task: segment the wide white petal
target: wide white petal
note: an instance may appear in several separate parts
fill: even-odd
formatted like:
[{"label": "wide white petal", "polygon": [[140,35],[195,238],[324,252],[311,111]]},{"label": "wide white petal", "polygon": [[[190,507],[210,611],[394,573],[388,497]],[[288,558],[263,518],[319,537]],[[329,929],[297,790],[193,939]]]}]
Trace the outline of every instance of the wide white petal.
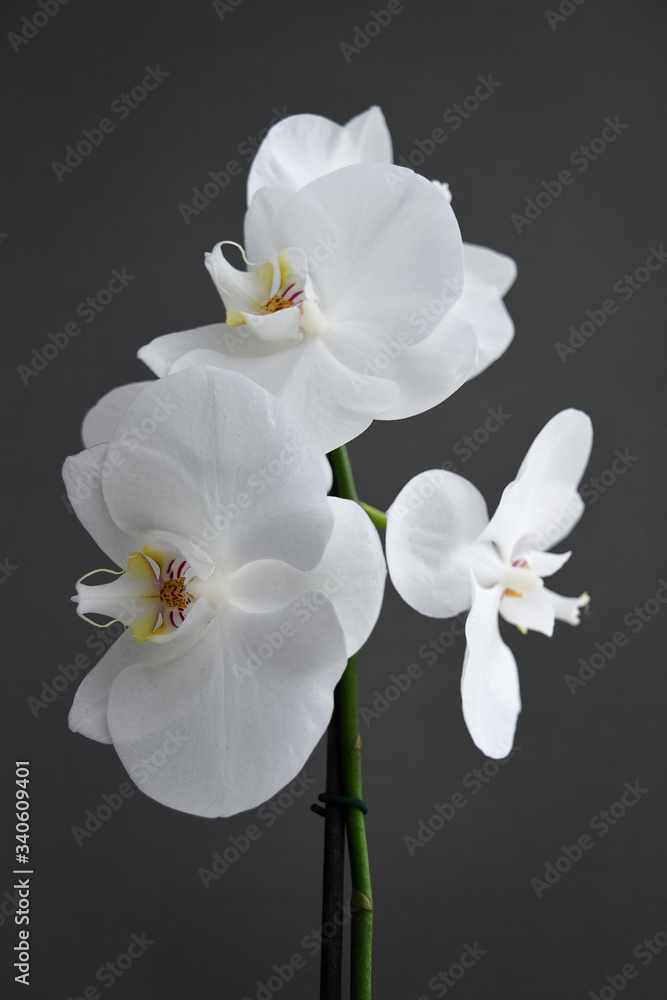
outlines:
[{"label": "wide white petal", "polygon": [[[139,395],[122,420],[108,449],[117,451],[120,460],[101,485],[113,520],[130,534],[142,536],[154,530],[168,531],[195,542],[212,558],[219,573],[232,574],[242,563],[259,558],[279,558],[307,570],[319,562],[332,529],[333,519],[326,500],[326,487],[319,459],[312,457],[305,435],[277,400],[244,377],[211,368],[192,368],[160,380]],[[132,427],[143,427],[141,440],[132,432]]]},{"label": "wide white petal", "polygon": [[357,503],[330,496],[329,503],[334,515],[334,529],[320,564],[309,574],[312,589],[327,596],[331,601],[344,631],[348,657],[358,651],[368,638],[376,624],[382,604],[386,574],[386,565],[378,532],[365,512]]},{"label": "wide white petal", "polygon": [[279,560],[262,559],[244,564],[233,575],[228,583],[229,600],[233,605],[248,613],[264,613],[276,611],[295,601],[310,589],[310,574]]},{"label": "wide white petal", "polygon": [[467,609],[471,602],[471,563],[466,547],[475,541],[488,523],[486,503],[477,489],[463,477],[441,469],[417,474],[401,491],[387,512],[386,553],[390,577],[397,591],[409,605],[424,615],[439,618],[451,617]]},{"label": "wide white petal", "polygon": [[185,654],[158,665],[143,664],[127,668],[115,681],[110,692],[108,711],[109,729],[119,756],[140,790],[170,807],[203,816],[225,816],[258,806],[298,774],[328,726],[333,706],[333,691],[346,665],[345,640],[332,605],[327,601],[309,615],[280,611],[264,615],[248,614],[228,605],[201,639]]},{"label": "wide white petal", "polygon": [[[170,373],[173,365],[185,354],[195,349],[218,350],[226,337],[231,344],[240,346],[256,340],[247,327],[232,327],[220,323],[160,336],[138,350],[137,356],[160,378]],[[265,352],[271,348],[264,347]]]},{"label": "wide white petal", "polygon": [[425,340],[402,349],[395,360],[391,359],[385,370],[378,367],[384,363],[385,357],[391,357],[389,350],[381,350],[375,358],[375,364],[384,376],[395,381],[399,388],[399,395],[393,405],[378,415],[377,419],[386,420],[401,419],[421,413],[439,404],[450,396],[476,372],[478,349],[477,338],[471,326],[451,312]]},{"label": "wide white petal", "polygon": [[473,328],[477,337],[479,349],[478,365],[474,375],[479,374],[502,355],[512,341],[514,334],[514,323],[501,299],[516,278],[516,264],[511,258],[486,248],[464,243],[464,285],[462,295],[452,308],[452,316],[468,321]]},{"label": "wide white petal", "polygon": [[287,201],[276,219],[274,234],[276,245],[301,247],[307,255],[309,273],[323,313],[331,323],[350,321],[373,324],[395,339],[401,332],[409,343],[425,339],[460,295],[463,283],[463,252],[459,229],[452,209],[430,182],[404,168],[379,164],[361,164],[334,171],[308,184]]},{"label": "wide white petal", "polygon": [[391,405],[398,392],[396,385],[386,379],[361,377],[338,361],[319,337],[312,337],[287,350],[263,357],[251,358],[214,351],[194,350],[180,358],[173,366],[173,371],[204,365],[217,367],[244,375],[278,398],[290,411],[308,436],[313,453],[320,456],[346,443],[363,432],[377,415]]},{"label": "wide white petal", "polygon": [[498,625],[498,608],[502,591],[502,584],[486,590],[474,581],[472,608],[466,623],[467,645],[461,683],[463,715],[473,741],[487,757],[504,758],[512,749],[517,720],[521,707],[518,673],[514,656],[501,638]]},{"label": "wide white petal", "polygon": [[131,551],[136,550],[138,540],[134,533],[120,528],[110,514],[103,492],[103,483],[117,468],[107,458],[108,444],[100,444],[66,459],[62,473],[68,497],[74,511],[82,524],[98,545],[117,565],[121,566]]},{"label": "wide white petal", "polygon": [[584,505],[576,489],[587,464],[592,444],[592,425],[589,417],[579,410],[567,409],[554,416],[538,435],[528,451],[515,480],[506,487],[498,507],[482,537],[497,544],[506,560],[510,561],[514,552],[524,548],[547,549],[557,543],[570,532],[581,516]]},{"label": "wide white petal", "polygon": [[152,384],[151,380],[129,384],[113,389],[99,400],[97,404],[88,411],[84,418],[82,426],[82,437],[85,448],[90,448],[101,443],[108,443],[111,439],[121,418],[129,406],[143,389]]},{"label": "wide white petal", "polygon": [[308,574],[286,564],[267,559],[246,564],[234,576],[230,584],[230,602],[245,611],[259,613],[278,610],[296,602],[306,609],[303,594],[317,595],[317,600],[327,599],[331,601],[344,632],[348,657],[357,651],[368,638],[377,621],[382,603],[386,573],[386,565],[378,533],[366,513],[357,503],[331,496],[328,502],[334,515],[334,529],[320,564]]},{"label": "wide white petal", "polygon": [[100,742],[113,743],[107,722],[107,709],[110,690],[115,680],[126,667],[142,662],[161,663],[174,656],[175,651],[184,657],[195,642],[199,640],[210,623],[213,616],[211,607],[205,602],[197,602],[191,609],[179,631],[171,634],[169,643],[146,642],[140,645],[129,631],[124,632],[113,644],[99,662],[83,680],[77,690],[68,719],[69,728],[73,731]]}]

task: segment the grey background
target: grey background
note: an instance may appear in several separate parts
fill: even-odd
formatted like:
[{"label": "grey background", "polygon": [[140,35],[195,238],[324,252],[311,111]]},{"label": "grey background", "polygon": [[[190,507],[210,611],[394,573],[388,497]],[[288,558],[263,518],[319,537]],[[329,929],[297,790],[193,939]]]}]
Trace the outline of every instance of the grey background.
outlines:
[{"label": "grey background", "polygon": [[[94,544],[62,502],[61,462],[79,448],[79,420],[100,395],[117,385],[147,377],[135,349],[159,334],[217,321],[222,311],[201,256],[221,238],[241,239],[247,157],[238,149],[279,111],[319,113],[343,122],[375,102],[384,108],[398,154],[409,154],[488,73],[502,85],[422,164],[423,174],[450,182],[464,239],[508,253],[518,261],[519,279],[506,300],[518,328],[515,343],[500,361],[437,409],[405,422],[377,424],[349,449],[365,499],[384,508],[413,474],[451,461],[483,491],[492,509],[539,428],[564,405],[589,411],[597,433],[587,477],[592,498],[570,541],[575,554],[553,583],[563,594],[592,593],[592,612],[576,630],[561,623],[553,639],[504,629],[519,662],[524,709],[516,734],[520,751],[474,795],[463,787],[466,774],[485,763],[462,723],[459,692],[462,639],[429,666],[418,650],[448,626],[410,611],[389,586],[379,626],[361,655],[361,704],[367,707],[412,662],[424,672],[389,710],[362,727],[369,836],[376,908],[376,997],[434,997],[429,981],[477,942],[486,953],[449,992],[464,998],[588,998],[630,961],[640,970],[623,996],[645,1000],[664,996],[667,954],[656,955],[645,968],[632,954],[636,945],[666,928],[663,610],[633,632],[623,618],[654,595],[667,568],[660,542],[665,454],[661,451],[664,275],[658,271],[575,353],[560,361],[554,345],[614,293],[612,286],[666,239],[661,138],[665,16],[662,3],[587,0],[551,29],[542,4],[412,1],[348,63],[340,49],[384,2],[321,4],[244,1],[220,18],[211,3],[68,3],[15,54],[7,38],[38,5],[14,0],[4,5],[2,80],[6,166],[0,247],[4,284],[3,558],[15,568],[3,582],[2,778],[0,894],[12,887],[13,761],[32,760],[32,986],[15,994],[66,1000],[96,984],[96,971],[144,931],[155,942],[108,991],[115,998],[255,998],[260,986],[298,951],[307,961],[279,994],[308,999],[317,993],[318,963],[301,941],[319,922],[322,821],[307,809],[324,782],[322,746],[305,768],[314,783],[270,828],[254,812],[212,822],[171,811],[136,792],[79,847],[71,831],[128,779],[113,749],[69,734],[66,721],[77,680],[35,717],[27,702],[82,652],[92,631],[68,602],[76,577],[101,561]],[[519,235],[510,218],[616,115],[630,127]],[[169,75],[98,147],[59,184],[51,166],[157,63]],[[17,370],[122,266],[135,280],[26,386]],[[530,884],[635,780],[649,791],[539,900]],[[244,169],[188,226],[177,206],[234,158]],[[206,890],[196,872],[254,822],[262,837]],[[412,858],[403,840],[458,790],[468,804]],[[630,641],[573,695],[563,679],[621,628]],[[490,406],[512,416],[467,463],[452,452],[456,443],[482,426]],[[2,995],[13,995],[12,949],[17,937],[7,906],[0,925]],[[591,484],[626,447],[635,460],[604,494]]]}]

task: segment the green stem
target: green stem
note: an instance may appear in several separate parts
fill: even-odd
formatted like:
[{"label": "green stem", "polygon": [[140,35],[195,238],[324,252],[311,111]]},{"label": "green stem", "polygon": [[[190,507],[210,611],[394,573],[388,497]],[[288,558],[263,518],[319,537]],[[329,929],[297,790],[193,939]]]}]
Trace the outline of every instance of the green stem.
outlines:
[{"label": "green stem", "polygon": [[[347,807],[347,833],[352,883],[351,910],[351,1000],[371,1000],[372,933],[373,919],[371,879],[365,828],[364,814],[357,807]],[[336,691],[340,713],[340,740],[343,794],[351,798],[363,799],[361,766],[361,741],[358,724],[358,698],[356,657],[352,656],[349,661]],[[355,486],[347,449],[343,446],[328,454],[334,474],[336,494],[361,504]],[[371,514],[366,505],[362,504],[372,518]]]},{"label": "green stem", "polygon": [[336,495],[343,498],[352,500],[359,503],[359,499],[354,482],[352,470],[347,450],[344,445],[327,454],[333,470],[335,483]]},{"label": "green stem", "polygon": [[387,522],[387,515],[380,510],[362,501],[358,501],[360,505],[366,512],[375,526],[379,530],[386,530]]},{"label": "green stem", "polygon": [[[350,807],[347,811],[347,829],[352,885],[351,906],[352,910],[351,933],[351,1000],[371,1000],[371,973],[373,914],[372,891],[364,815],[358,808]],[[361,767],[361,740],[358,727],[357,667],[354,655],[349,661],[339,686],[341,713],[341,756],[344,795],[358,799],[363,799]]]},{"label": "green stem", "polygon": [[355,501],[364,509],[376,527],[380,530],[386,530],[386,514],[378,509],[360,500],[356,490],[351,465],[346,447],[342,446],[328,454],[334,475],[336,494],[337,496]]}]

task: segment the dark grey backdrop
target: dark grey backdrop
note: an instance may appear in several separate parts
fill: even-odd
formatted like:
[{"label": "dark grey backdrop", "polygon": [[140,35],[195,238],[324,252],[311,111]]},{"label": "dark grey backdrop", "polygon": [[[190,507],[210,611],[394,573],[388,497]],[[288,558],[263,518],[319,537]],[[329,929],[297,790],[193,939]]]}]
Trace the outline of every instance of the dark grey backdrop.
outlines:
[{"label": "dark grey backdrop", "polygon": [[[667,569],[660,536],[665,477],[661,446],[665,300],[660,270],[629,296],[613,288],[666,239],[661,138],[665,16],[660,1],[561,3],[561,19],[549,18],[542,3],[407,0],[382,31],[347,61],[342,49],[384,4],[237,1],[217,11],[212,3],[67,3],[35,31],[21,21],[41,10],[36,1],[5,4],[2,69],[7,196],[0,220],[5,329],[2,584],[4,666],[0,707],[3,723],[0,889],[1,993],[12,996],[13,760],[31,760],[33,879],[31,903],[32,986],[15,994],[65,1000],[93,987],[119,998],[251,998],[297,952],[306,963],[279,992],[285,999],[316,996],[318,964],[307,936],[318,924],[322,822],[307,808],[324,781],[321,746],[305,770],[315,783],[270,826],[254,812],[215,822],[169,811],[136,791],[79,846],[72,833],[128,780],[113,750],[68,733],[67,714],[78,680],[35,713],[30,703],[78,654],[96,660],[90,627],[77,619],[69,598],[77,575],[100,562],[96,547],[61,501],[60,463],[78,448],[81,416],[106,390],[147,376],[134,351],[160,333],[216,321],[222,310],[201,258],[220,238],[240,239],[250,139],[278,113],[316,112],[342,122],[375,102],[384,108],[398,153],[407,157],[489,73],[501,86],[425,160],[422,172],[450,182],[464,238],[515,256],[520,276],[508,299],[518,334],[506,357],[436,410],[406,422],[376,425],[350,448],[363,497],[384,508],[415,472],[451,462],[484,492],[492,509],[538,429],[563,405],[588,410],[596,430],[585,516],[570,539],[575,556],[554,582],[564,594],[590,590],[593,610],[577,630],[561,624],[553,639],[506,631],[519,661],[524,702],[515,756],[474,791],[473,769],[485,764],[462,724],[458,689],[464,642],[459,638],[431,665],[418,650],[449,626],[412,613],[389,587],[380,624],[361,656],[361,704],[367,707],[412,662],[424,672],[390,709],[362,724],[376,910],[376,997],[444,996],[432,979],[458,961],[465,945],[485,952],[447,995],[519,1000],[610,997],[627,962],[638,970],[624,988],[628,1000],[659,998],[667,975],[665,873],[665,670],[660,647],[666,613],[652,600]],[[133,278],[126,288],[26,384],[19,368],[76,314],[76,306],[124,267]],[[178,207],[232,159],[243,167],[218,197],[186,225]],[[105,116],[116,124],[98,147],[59,181],[51,165]],[[520,233],[510,217],[569,166],[575,181]],[[412,857],[404,839],[457,791],[467,804]],[[539,898],[530,883],[587,831],[595,846]],[[262,836],[206,889],[197,872],[254,823]],[[611,297],[619,310],[563,362],[554,346]],[[571,167],[570,155],[616,117],[628,127],[585,171]],[[589,828],[592,818],[618,800],[627,781],[647,790],[603,837]],[[455,444],[484,424],[489,406],[512,416],[466,463]],[[167,76],[124,120],[109,107],[157,65]],[[96,981],[96,970],[126,951],[133,934],[154,941],[120,978]],[[573,694],[565,680],[596,652],[596,642],[615,653]],[[626,466],[612,483],[615,452],[627,450]],[[632,609],[649,601],[645,621],[636,626]],[[657,934],[656,955],[634,948]],[[629,637],[622,649],[608,645],[619,629]],[[29,40],[10,42],[22,26]]]}]

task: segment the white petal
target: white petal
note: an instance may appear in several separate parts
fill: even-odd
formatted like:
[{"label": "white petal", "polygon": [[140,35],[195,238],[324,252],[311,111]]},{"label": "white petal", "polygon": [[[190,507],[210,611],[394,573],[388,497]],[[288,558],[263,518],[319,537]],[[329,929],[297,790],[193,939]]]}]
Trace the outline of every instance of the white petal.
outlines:
[{"label": "white petal", "polygon": [[229,575],[245,562],[260,558],[278,558],[307,570],[319,562],[332,529],[332,516],[327,503],[320,461],[311,456],[305,436],[276,399],[239,375],[210,368],[194,368],[160,380],[139,395],[121,422],[108,450],[116,449],[120,459],[101,486],[114,522],[140,538],[155,530],[171,532],[195,543],[215,561],[216,569]]},{"label": "white petal", "polygon": [[121,418],[126,410],[140,392],[152,383],[148,381],[143,381],[122,386],[112,390],[100,399],[96,405],[89,410],[84,418],[82,426],[82,437],[85,448],[90,448],[101,443],[108,443],[111,439]]},{"label": "white petal", "polygon": [[584,504],[576,490],[587,463],[592,443],[592,425],[589,417],[581,411],[569,409],[561,412],[549,421],[533,442],[520,468],[516,479],[506,487],[498,507],[481,539],[494,542],[499,546],[506,561],[510,561],[514,552],[524,548],[547,549],[557,543],[571,531],[583,512]]},{"label": "white petal", "polygon": [[505,620],[521,629],[528,629],[538,631],[548,636],[553,635],[554,621],[554,613],[553,604],[543,587],[525,594],[519,598],[507,596],[501,599],[499,609],[500,613]]},{"label": "white petal", "polygon": [[239,568],[229,581],[229,601],[244,612],[261,614],[276,611],[295,601],[310,589],[310,574],[281,561],[264,559],[249,562]]},{"label": "white petal", "polygon": [[498,608],[503,585],[488,589],[482,588],[473,580],[473,603],[466,624],[467,645],[461,684],[463,715],[473,741],[490,758],[504,758],[512,749],[517,719],[521,709],[518,673],[514,656],[501,638],[498,626]]},{"label": "white petal", "polygon": [[272,342],[288,341],[301,338],[298,331],[301,319],[301,314],[297,306],[292,306],[270,314],[256,315],[248,313],[243,313],[244,319],[256,337],[262,340]]},{"label": "white petal", "polygon": [[558,571],[569,559],[572,552],[560,553],[541,552],[536,550],[527,549],[523,555],[529,566],[538,576],[543,577],[552,575]]},{"label": "white petal", "polygon": [[276,219],[274,238],[277,245],[302,247],[308,258],[309,273],[323,312],[331,324],[348,321],[373,324],[393,339],[401,333],[409,343],[424,339],[460,295],[463,281],[462,243],[456,219],[448,203],[429,182],[404,168],[378,164],[362,164],[343,168],[313,181],[288,200]]},{"label": "white petal", "polygon": [[382,364],[389,351],[380,352],[375,359],[375,364],[384,376],[395,381],[399,388],[399,395],[395,403],[388,409],[379,414],[377,419],[386,420],[400,419],[421,413],[439,404],[450,396],[476,372],[478,354],[476,334],[469,324],[456,316],[451,312],[425,340],[405,348],[395,359],[390,361],[385,370],[380,369],[378,363]]},{"label": "white petal", "polygon": [[308,436],[313,453],[320,456],[346,443],[364,431],[378,414],[391,405],[398,392],[396,385],[385,379],[371,379],[360,376],[337,361],[319,337],[312,337],[289,349],[265,356],[251,358],[203,350],[194,350],[180,358],[173,367],[174,371],[204,365],[218,367],[244,375],[277,397],[290,411]]},{"label": "white petal", "polygon": [[269,131],[255,155],[248,176],[248,205],[259,188],[266,187],[296,191],[318,177],[344,166],[364,161],[392,162],[391,144],[380,108],[372,108],[343,127],[319,115],[303,114],[289,117],[275,124]]},{"label": "white petal", "polygon": [[108,709],[109,728],[116,748],[131,777],[145,793],[170,807],[203,816],[223,816],[256,807],[298,774],[327,727],[333,707],[333,691],[346,665],[344,637],[332,606],[327,601],[306,617],[282,611],[264,615],[250,615],[228,606],[189,653],[156,666],[142,664],[125,669],[112,686]]},{"label": "white petal", "polygon": [[511,258],[488,249],[464,243],[464,282],[463,293],[452,309],[452,315],[469,322],[475,331],[479,346],[478,366],[475,375],[479,374],[502,355],[512,341],[514,334],[514,324],[501,299],[516,278],[516,264]]},{"label": "white petal", "polygon": [[333,484],[333,469],[326,455],[320,456],[320,465],[326,484],[327,494],[331,491]]},{"label": "white petal", "polygon": [[485,284],[494,288],[500,298],[505,296],[517,278],[517,266],[515,261],[506,255],[482,246],[468,243],[463,243],[465,271],[474,276]]},{"label": "white petal", "polygon": [[363,509],[352,501],[330,497],[329,503],[334,515],[334,529],[320,564],[309,574],[312,589],[327,595],[333,605],[345,635],[348,657],[359,650],[368,638],[378,619],[382,603],[386,573],[386,567],[381,543],[376,529]]},{"label": "white petal", "polygon": [[393,150],[391,136],[381,109],[377,106],[372,106],[366,111],[359,114],[351,119],[344,127],[345,132],[355,144],[358,156],[357,162],[382,162],[391,163],[393,159]]},{"label": "white petal", "polygon": [[569,598],[545,589],[545,593],[551,601],[556,619],[562,620],[572,625],[578,625],[580,620],[580,609],[588,605],[590,601],[589,595],[585,593],[575,598]]},{"label": "white petal", "polygon": [[146,642],[140,646],[129,632],[121,634],[90,673],[85,677],[77,690],[68,719],[69,728],[73,731],[100,742],[111,743],[112,739],[107,725],[107,708],[110,690],[115,680],[125,668],[139,662],[161,663],[172,657],[175,651],[184,656],[194,643],[198,641],[212,620],[212,609],[204,602],[198,602],[186,616],[186,620],[177,633],[172,633],[171,643]]},{"label": "white petal", "polygon": [[334,515],[334,528],[321,562],[312,572],[304,573],[284,563],[266,560],[246,564],[234,576],[230,584],[230,601],[245,612],[263,613],[277,610],[299,600],[307,593],[320,595],[331,601],[344,632],[348,658],[363,645],[377,622],[383,598],[386,566],[378,533],[364,510],[352,501],[329,497],[329,503]]},{"label": "white petal", "polygon": [[127,532],[119,527],[110,514],[103,493],[102,485],[105,478],[111,475],[116,467],[107,458],[108,444],[100,444],[65,460],[62,472],[69,500],[76,515],[97,544],[117,565],[121,566],[131,551],[136,549],[138,540],[132,532]]},{"label": "white petal", "polygon": [[261,260],[252,262],[260,266],[249,269],[235,267],[224,257],[229,248],[228,242],[219,242],[212,251],[205,254],[205,264],[226,307],[228,322],[232,322],[231,315],[240,312],[258,312],[259,308],[268,301],[274,292],[274,281],[277,268],[271,261]]},{"label": "white petal", "polygon": [[[244,239],[246,251],[249,259],[255,261],[261,259],[275,259],[284,248],[278,245],[274,239],[275,223],[280,211],[294,192],[289,189],[277,189],[266,187],[260,187],[248,199],[249,209],[246,213],[244,224]],[[252,176],[253,167],[250,168],[249,183]],[[256,155],[253,166],[257,159]]]},{"label": "white petal", "polygon": [[113,742],[107,724],[107,707],[110,688],[118,675],[129,665],[136,662],[138,645],[136,641],[129,632],[124,632],[114,643],[100,661],[84,679],[77,690],[69,716],[68,723],[71,730],[94,740],[105,743]]},{"label": "white petal", "polygon": [[387,513],[386,552],[390,577],[396,589],[406,602],[422,614],[439,618],[451,617],[470,607],[471,597],[470,569],[472,565],[466,547],[478,537],[488,522],[486,503],[478,490],[464,478],[447,471],[436,469],[416,475],[401,491]]},{"label": "white petal", "polygon": [[138,357],[160,378],[170,373],[173,365],[185,354],[194,349],[217,350],[226,336],[238,344],[255,339],[246,327],[231,327],[224,324],[212,324],[207,326],[160,336],[138,350]]}]

